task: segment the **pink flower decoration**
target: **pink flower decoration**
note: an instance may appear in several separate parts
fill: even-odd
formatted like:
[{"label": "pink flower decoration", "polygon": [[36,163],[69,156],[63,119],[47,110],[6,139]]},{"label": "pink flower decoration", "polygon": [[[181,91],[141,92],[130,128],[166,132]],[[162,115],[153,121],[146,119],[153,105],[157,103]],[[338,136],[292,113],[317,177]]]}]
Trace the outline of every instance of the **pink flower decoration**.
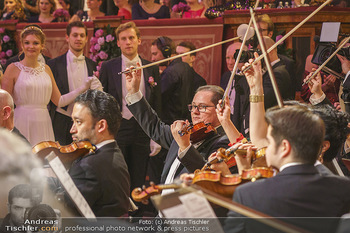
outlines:
[{"label": "pink flower decoration", "polygon": [[99,76],[99,71],[95,71],[93,72],[96,77],[98,78]]},{"label": "pink flower decoration", "polygon": [[155,87],[157,84],[157,82],[155,82],[153,77],[151,75],[148,80],[148,84],[149,83],[151,87]]},{"label": "pink flower decoration", "polygon": [[4,58],[6,55],[7,54],[3,51],[1,52],[0,53],[0,58]]},{"label": "pink flower decoration", "polygon": [[93,46],[94,45],[97,43],[97,38],[95,37],[91,37],[90,42]]},{"label": "pink flower decoration", "polygon": [[102,45],[106,42],[105,41],[104,37],[99,37],[101,38],[98,38],[97,42],[98,40],[98,44]]},{"label": "pink flower decoration", "polygon": [[1,59],[0,61],[1,65],[5,65],[6,63],[6,59]]},{"label": "pink flower decoration", "polygon": [[101,48],[99,44],[96,44],[94,47],[94,48],[96,51],[100,51]]},{"label": "pink flower decoration", "polygon": [[5,28],[0,28],[0,33],[4,33],[5,32]]},{"label": "pink flower decoration", "polygon": [[6,34],[3,38],[3,42],[6,43],[9,41],[10,41],[10,37],[7,35]]},{"label": "pink flower decoration", "polygon": [[110,42],[114,40],[115,38],[111,35],[110,34],[106,36],[106,42]]},{"label": "pink flower decoration", "polygon": [[95,37],[99,37],[103,36],[103,32],[104,33],[102,29],[100,29],[95,32]]},{"label": "pink flower decoration", "polygon": [[98,55],[102,60],[104,60],[108,58],[108,54],[106,52],[102,51],[100,51]]},{"label": "pink flower decoration", "polygon": [[13,51],[10,49],[6,51],[6,53],[7,57],[11,57],[13,55]]},{"label": "pink flower decoration", "polygon": [[[277,37],[276,35],[276,42],[280,40],[283,36],[282,35],[278,35]],[[283,43],[283,42],[282,41],[282,43]]]}]

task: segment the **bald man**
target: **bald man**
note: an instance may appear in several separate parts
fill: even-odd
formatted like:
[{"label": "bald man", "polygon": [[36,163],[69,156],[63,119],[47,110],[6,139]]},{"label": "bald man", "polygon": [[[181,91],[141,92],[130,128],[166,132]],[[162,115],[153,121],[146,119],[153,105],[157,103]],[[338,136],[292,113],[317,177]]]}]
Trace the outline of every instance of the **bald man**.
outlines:
[{"label": "bald man", "polygon": [[[238,69],[234,78],[231,86],[229,91],[229,95],[231,110],[231,119],[234,124],[239,131],[245,136],[247,136],[249,132],[249,102],[246,96],[249,96],[249,87],[247,82],[244,76],[238,74],[244,63],[238,63]],[[228,47],[226,51],[226,62],[228,70],[222,77],[220,82],[220,86],[225,90],[227,86],[236,61],[235,60],[234,55],[237,49],[239,50],[241,46],[241,42],[235,42]],[[244,45],[243,49],[245,52],[248,48]]]},{"label": "bald man", "polygon": [[14,104],[12,96],[6,91],[2,89],[0,89],[0,127],[5,128],[21,137],[26,141],[29,143],[27,140],[14,125]]}]

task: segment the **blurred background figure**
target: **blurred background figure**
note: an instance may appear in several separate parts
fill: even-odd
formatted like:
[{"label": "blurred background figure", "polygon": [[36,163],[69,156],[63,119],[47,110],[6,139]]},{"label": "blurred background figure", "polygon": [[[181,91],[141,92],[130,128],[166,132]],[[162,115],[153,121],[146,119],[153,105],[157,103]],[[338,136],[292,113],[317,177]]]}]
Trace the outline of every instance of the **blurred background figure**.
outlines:
[{"label": "blurred background figure", "polygon": [[28,19],[28,22],[33,23],[46,23],[57,22],[57,20],[58,19],[54,18],[53,13],[56,9],[56,2],[53,0],[38,0],[37,2],[37,6],[39,10],[39,15],[33,16]]},{"label": "blurred background figure", "polygon": [[154,2],[154,0],[141,0],[137,3],[135,3],[132,7],[132,19],[153,19],[170,18],[170,12],[168,7]]},{"label": "blurred background figure", "polygon": [[132,17],[131,11],[131,6],[128,1],[129,0],[114,0],[114,4],[119,8],[117,17],[118,16],[123,16],[125,20],[126,19],[131,19]]},{"label": "blurred background figure", "polygon": [[5,0],[4,3],[4,8],[2,12],[1,19],[2,20],[18,19],[20,21],[24,21],[26,20],[26,16],[24,11],[24,7],[21,0]]}]

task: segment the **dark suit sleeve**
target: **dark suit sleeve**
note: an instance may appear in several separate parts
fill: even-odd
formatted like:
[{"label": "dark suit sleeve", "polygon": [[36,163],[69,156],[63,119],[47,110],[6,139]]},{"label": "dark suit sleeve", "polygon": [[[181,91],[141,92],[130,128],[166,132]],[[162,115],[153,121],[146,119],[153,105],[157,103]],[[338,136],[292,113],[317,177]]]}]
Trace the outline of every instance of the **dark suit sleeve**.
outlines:
[{"label": "dark suit sleeve", "polygon": [[[228,212],[228,216],[225,221],[224,228],[224,232],[229,233],[241,233],[246,232],[245,229],[245,224],[243,218],[242,219],[243,216],[231,210]],[[240,203],[240,195],[239,190],[236,190],[234,194],[233,201]]]},{"label": "dark suit sleeve", "polygon": [[108,78],[107,71],[106,62],[103,62],[99,73],[99,78],[102,85],[104,91],[107,92],[108,92]]},{"label": "dark suit sleeve", "polygon": [[163,123],[155,112],[151,107],[147,101],[143,98],[136,103],[127,106],[130,111],[138,122],[141,127],[148,136],[153,140],[159,144],[166,149],[170,149],[169,148],[171,144],[174,139],[171,132],[170,126]]},{"label": "dark suit sleeve", "polygon": [[[273,70],[277,84],[279,90],[283,99],[287,99],[290,95],[290,89],[289,91],[290,85],[290,80],[288,72],[284,69],[278,69],[281,67],[277,67],[277,68]],[[267,109],[274,106],[278,104],[276,97],[272,84],[271,80],[268,74],[266,75],[265,75],[263,83],[265,104],[265,109]]]},{"label": "dark suit sleeve", "polygon": [[[157,84],[156,86],[152,87],[151,88],[151,94],[149,102],[152,107],[156,112],[159,116],[161,113],[161,82],[159,74],[159,70],[158,66],[153,66],[151,70],[150,69],[151,75],[154,79],[154,80]],[[149,83],[146,83],[146,85],[149,85]]]}]

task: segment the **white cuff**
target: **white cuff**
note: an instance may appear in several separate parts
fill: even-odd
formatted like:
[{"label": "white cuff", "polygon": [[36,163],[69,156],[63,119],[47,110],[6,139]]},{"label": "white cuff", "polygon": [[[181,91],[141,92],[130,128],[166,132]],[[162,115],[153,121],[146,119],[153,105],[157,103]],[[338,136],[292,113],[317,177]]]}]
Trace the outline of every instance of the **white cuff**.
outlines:
[{"label": "white cuff", "polygon": [[324,92],[320,98],[315,98],[314,96],[316,95],[312,94],[309,99],[309,100],[312,105],[316,105],[322,102],[326,97],[325,93]]},{"label": "white cuff", "polygon": [[181,152],[180,153],[180,148],[178,151],[178,158],[181,159],[183,158],[190,148],[192,144],[190,142],[190,144],[186,149]]},{"label": "white cuff", "polygon": [[128,105],[131,105],[141,100],[143,96],[140,90],[139,91],[133,94],[129,94],[129,92],[125,97],[125,99]]}]

